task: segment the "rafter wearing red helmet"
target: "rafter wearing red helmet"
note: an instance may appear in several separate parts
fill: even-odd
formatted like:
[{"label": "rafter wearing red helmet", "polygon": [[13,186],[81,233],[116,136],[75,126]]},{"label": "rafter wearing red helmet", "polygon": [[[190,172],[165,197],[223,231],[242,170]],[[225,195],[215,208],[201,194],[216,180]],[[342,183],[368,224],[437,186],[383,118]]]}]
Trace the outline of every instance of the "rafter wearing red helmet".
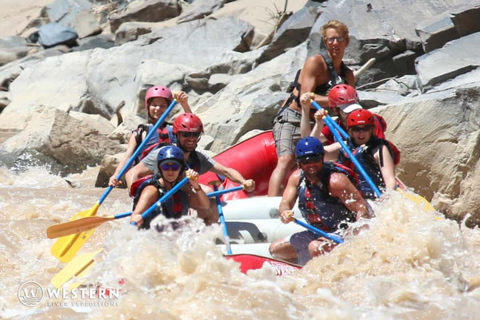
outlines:
[{"label": "rafter wearing red helmet", "polygon": [[[400,161],[400,153],[394,144],[387,140],[379,138],[375,135],[375,118],[373,113],[365,109],[354,110],[348,117],[347,120],[348,133],[353,147],[353,154],[376,186],[381,190],[393,189],[397,188],[395,176],[395,165]],[[359,174],[359,181],[358,188],[362,193],[365,198],[374,199],[376,198],[375,192],[371,188],[363,175]],[[350,167],[359,173],[359,171],[342,151],[338,153],[338,162]]]},{"label": "rafter wearing red helmet", "polygon": [[[213,172],[219,176],[228,178],[235,183],[243,185],[246,191],[251,193],[255,188],[255,181],[251,179],[246,180],[237,170],[224,166],[210,158],[204,151],[196,149],[204,129],[203,124],[199,117],[191,113],[186,113],[178,116],[173,123],[173,131],[177,140],[176,144],[184,153],[187,165],[201,175],[209,171]],[[131,188],[134,182],[149,175],[158,173],[158,168],[156,165],[158,149],[155,149],[129,172],[126,177],[128,187]],[[214,223],[218,221],[218,214],[216,208],[216,202],[212,201],[210,212],[198,212],[200,216],[210,223]],[[210,187],[201,185],[207,193],[213,191]],[[210,215],[204,218],[201,214]]]},{"label": "rafter wearing red helmet", "polygon": [[[164,86],[153,86],[146,91],[144,102],[145,109],[148,119],[147,124],[140,124],[137,128],[132,131],[128,141],[128,145],[125,154],[118,164],[114,173],[109,180],[109,186],[116,186],[123,183],[117,179],[119,173],[147,135],[150,129],[164,113],[174,98],[171,90]],[[145,145],[144,150],[138,158],[133,162],[136,164],[157,145],[161,143],[171,143],[173,139],[173,135],[171,132],[171,125],[165,122],[158,130],[158,135],[152,135]],[[185,92],[181,91],[176,94],[176,98],[183,108],[184,112],[192,112],[188,103],[188,96]]]}]

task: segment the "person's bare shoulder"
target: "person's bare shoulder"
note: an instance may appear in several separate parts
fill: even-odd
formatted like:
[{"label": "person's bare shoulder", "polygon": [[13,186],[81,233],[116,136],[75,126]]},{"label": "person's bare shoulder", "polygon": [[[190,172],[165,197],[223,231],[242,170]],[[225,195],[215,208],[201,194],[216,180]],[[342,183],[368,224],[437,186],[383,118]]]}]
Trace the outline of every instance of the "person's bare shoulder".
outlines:
[{"label": "person's bare shoulder", "polygon": [[332,193],[333,194],[340,191],[345,190],[351,186],[353,186],[351,182],[347,176],[343,173],[337,172],[335,172],[331,174],[329,184],[329,188]]},{"label": "person's bare shoulder", "polygon": [[297,169],[290,175],[289,179],[289,183],[291,181],[296,183],[297,185],[300,178],[301,173],[301,169]]}]

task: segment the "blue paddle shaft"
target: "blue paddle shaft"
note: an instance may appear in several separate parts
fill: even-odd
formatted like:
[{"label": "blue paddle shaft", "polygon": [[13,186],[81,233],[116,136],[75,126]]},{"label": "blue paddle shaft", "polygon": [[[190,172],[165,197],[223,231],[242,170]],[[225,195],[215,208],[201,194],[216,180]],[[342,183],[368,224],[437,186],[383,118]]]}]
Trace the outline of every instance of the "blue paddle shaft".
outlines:
[{"label": "blue paddle shaft", "polygon": [[[349,139],[349,136],[347,132],[342,128],[327,114],[326,117],[327,118],[333,123],[334,123],[335,127],[344,139]],[[312,103],[317,110],[322,110],[321,106],[316,102],[317,101],[312,100]]]},{"label": "blue paddle shaft", "polygon": [[115,219],[119,219],[130,216],[133,212],[131,211],[129,212],[127,212],[115,215],[114,216]]},{"label": "blue paddle shaft", "polygon": [[314,233],[322,236],[339,244],[343,243],[344,242],[340,237],[336,236],[334,236],[323,231],[308,224],[304,223],[304,222],[294,218],[294,222],[300,225],[305,228]]},{"label": "blue paddle shaft", "polygon": [[228,193],[236,191],[243,190],[243,186],[238,186],[236,187],[230,188],[228,189],[215,191],[207,194],[208,197],[216,197],[217,195],[219,196]]},{"label": "blue paddle shaft", "polygon": [[[155,203],[145,211],[142,215],[142,220],[145,220],[151,212],[152,212],[181,188],[187,183],[188,183],[190,178],[186,177],[183,179],[164,195]],[[132,226],[133,225],[137,225],[136,222],[131,221]]]},{"label": "blue paddle shaft", "polygon": [[[153,135],[157,133],[157,129],[161,126],[171,111],[176,105],[177,101],[174,99],[166,110],[162,115],[157,121],[155,125],[151,128],[145,138],[139,146],[138,146],[133,154],[116,177],[117,180],[120,180],[125,173],[130,167],[134,161],[143,150],[145,146],[148,141]],[[99,200],[98,204],[102,204],[105,199],[114,187],[109,186],[105,191]]]},{"label": "blue paddle shaft", "polygon": [[[358,170],[362,175],[365,179],[374,192],[376,193],[377,197],[381,197],[381,193],[377,186],[375,185],[362,166],[352,153],[348,147],[342,139],[336,130],[336,125],[339,127],[330,117],[325,117],[325,123],[329,128],[332,133],[340,144],[342,148],[347,154]],[[313,105],[320,110],[321,108],[316,101],[312,101]]]},{"label": "blue paddle shaft", "polygon": [[[225,221],[224,215],[223,214],[223,210],[219,195],[218,194],[214,197],[216,198],[217,208],[219,215],[220,220],[223,230],[224,235],[224,239],[227,250],[227,254],[231,255],[232,254],[227,227]],[[215,184],[214,188],[215,192],[218,192],[218,188]]]},{"label": "blue paddle shaft", "polygon": [[[215,191],[207,194],[207,197],[214,197],[218,195],[222,195],[227,193],[236,191],[241,190],[244,188],[242,186],[238,186],[236,187],[235,187],[223,190]],[[130,216],[132,215],[133,211],[129,211],[124,213],[118,214],[114,216],[115,219],[119,219]]]}]

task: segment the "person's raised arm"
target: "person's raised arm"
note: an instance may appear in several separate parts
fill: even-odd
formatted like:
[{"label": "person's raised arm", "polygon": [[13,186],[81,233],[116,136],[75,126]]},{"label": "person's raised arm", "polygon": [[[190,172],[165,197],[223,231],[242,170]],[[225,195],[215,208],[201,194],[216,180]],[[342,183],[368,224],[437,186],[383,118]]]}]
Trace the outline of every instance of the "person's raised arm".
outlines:
[{"label": "person's raised arm", "polygon": [[127,160],[131,158],[131,157],[135,151],[137,146],[136,138],[137,134],[139,134],[135,129],[130,136],[127,148],[125,153],[123,157],[117,166],[115,171],[113,175],[110,177],[109,182],[109,186],[113,186],[114,187],[122,183],[121,180],[118,180],[117,177],[120,172],[124,167],[127,162]]},{"label": "person's raised arm", "polygon": [[301,132],[301,136],[302,138],[310,135],[311,133],[310,117],[309,117],[311,105],[311,100],[314,95],[314,94],[310,92],[305,92],[307,93],[303,93],[300,97],[300,102],[302,110],[301,117],[300,128]]},{"label": "person's raised arm", "polygon": [[185,113],[193,113],[191,110],[191,109],[188,102],[188,95],[187,93],[183,91],[178,91],[180,92],[175,93],[175,97],[178,102],[182,107]]},{"label": "person's raised arm", "polygon": [[[301,85],[301,89],[299,95],[300,96],[304,93],[310,92],[314,92],[317,85],[317,78],[321,77],[324,74],[326,74],[326,78],[330,78],[328,69],[321,55],[315,55],[308,58],[305,63],[299,76],[299,82]],[[328,97],[322,95],[314,94],[314,100],[323,107],[328,106]]]},{"label": "person's raised arm", "polygon": [[255,190],[255,180],[251,179],[246,180],[237,170],[224,166],[217,162],[216,161],[211,170],[212,171],[217,174],[220,175],[224,176],[230,180],[236,183],[243,185],[244,189],[248,192],[251,192]]},{"label": "person's raised arm", "polygon": [[193,191],[188,186],[188,201],[190,206],[196,209],[210,209],[210,201],[205,192],[202,188],[198,182],[198,173],[192,169],[188,169],[186,172],[186,176],[189,178],[189,182],[193,189]]}]

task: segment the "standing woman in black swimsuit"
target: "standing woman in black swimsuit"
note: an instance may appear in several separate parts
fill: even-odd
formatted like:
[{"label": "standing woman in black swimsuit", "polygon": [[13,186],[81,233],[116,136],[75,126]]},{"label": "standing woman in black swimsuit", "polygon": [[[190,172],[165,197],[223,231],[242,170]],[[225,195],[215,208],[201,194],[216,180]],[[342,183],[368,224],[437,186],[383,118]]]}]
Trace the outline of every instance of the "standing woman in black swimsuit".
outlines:
[{"label": "standing woman in black swimsuit", "polygon": [[[301,115],[302,111],[299,98],[303,93],[314,92],[316,102],[324,107],[328,106],[328,91],[337,84],[344,83],[354,86],[354,74],[342,61],[345,50],[349,42],[349,31],[347,26],[338,20],[330,20],[320,28],[320,32],[326,47],[327,51],[309,57],[291,85],[292,91],[289,98],[285,101],[274,122],[273,130],[278,159],[277,165],[270,178],[268,196],[282,196],[286,177],[295,164],[295,157],[294,152],[296,143],[301,137],[300,129]],[[312,120],[315,110],[311,110],[310,115]]]}]

